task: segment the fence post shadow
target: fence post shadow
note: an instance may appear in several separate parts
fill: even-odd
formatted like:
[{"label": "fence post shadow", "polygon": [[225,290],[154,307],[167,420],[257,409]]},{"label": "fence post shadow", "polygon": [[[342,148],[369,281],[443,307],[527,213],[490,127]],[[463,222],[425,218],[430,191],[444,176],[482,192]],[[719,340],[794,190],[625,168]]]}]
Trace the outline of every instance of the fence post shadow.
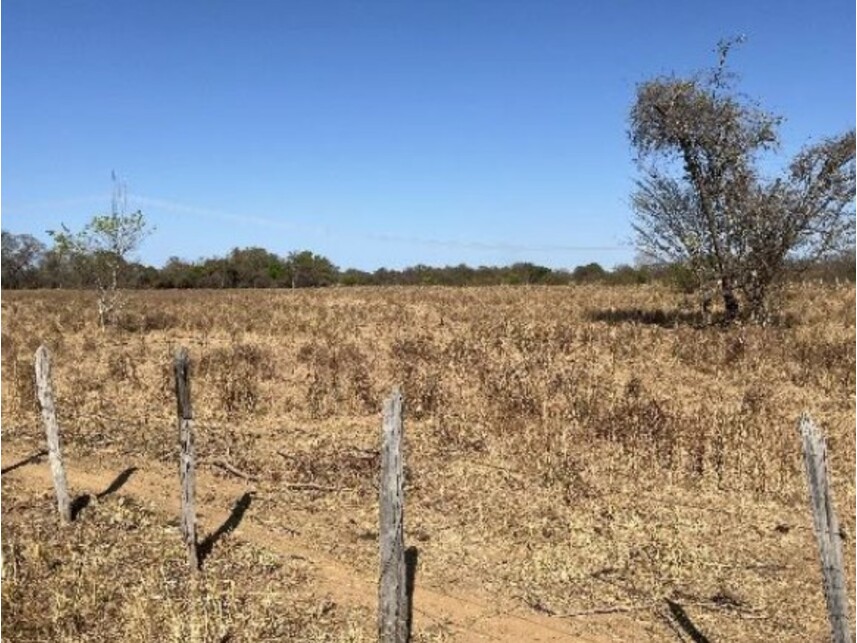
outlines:
[{"label": "fence post shadow", "polygon": [[198,546],[198,559],[200,567],[211,552],[216,543],[226,535],[232,532],[238,527],[251,503],[254,492],[250,491],[243,494],[235,503],[230,514],[224,523],[218,527],[215,531],[208,535]]},{"label": "fence post shadow", "polygon": [[412,640],[413,626],[413,599],[419,556],[419,552],[417,546],[409,546],[405,552],[406,580],[406,611],[405,640],[408,641]]},{"label": "fence post shadow", "polygon": [[82,511],[92,503],[93,499],[99,501],[117,492],[137,470],[137,467],[133,466],[121,471],[117,476],[102,492],[95,494],[84,493],[74,498],[71,504],[71,515],[72,521],[75,521]]},{"label": "fence post shadow", "polygon": [[665,600],[669,608],[671,614],[674,618],[676,622],[681,628],[690,638],[695,643],[710,643],[710,641],[695,625],[691,620],[684,609],[681,605],[667,598]]},{"label": "fence post shadow", "polygon": [[70,506],[70,511],[71,521],[76,521],[79,515],[85,508],[89,506],[92,500],[92,495],[85,493],[74,498]]},{"label": "fence post shadow", "polygon": [[16,463],[10,465],[4,468],[0,469],[0,475],[4,475],[21,467],[38,462],[42,458],[48,454],[47,450],[43,449],[35,453]]},{"label": "fence post shadow", "polygon": [[96,498],[100,500],[117,492],[138,469],[135,465],[120,472],[117,476],[104,491],[96,494]]}]

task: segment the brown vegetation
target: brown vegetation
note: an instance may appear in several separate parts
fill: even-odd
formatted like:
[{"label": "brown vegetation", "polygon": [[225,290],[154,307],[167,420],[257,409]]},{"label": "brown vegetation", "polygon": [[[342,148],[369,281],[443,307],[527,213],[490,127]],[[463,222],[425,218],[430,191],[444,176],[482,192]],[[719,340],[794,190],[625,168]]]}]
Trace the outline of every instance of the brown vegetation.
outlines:
[{"label": "brown vegetation", "polygon": [[[807,409],[829,435],[837,507],[844,525],[855,525],[855,287],[791,289],[781,322],[767,327],[699,327],[695,301],[658,287],[582,288],[404,288],[304,291],[132,292],[118,327],[100,331],[92,294],[50,291],[3,293],[3,455],[39,450],[43,442],[33,388],[33,354],[42,341],[52,350],[59,417],[70,462],[100,462],[112,472],[129,465],[171,468],[177,461],[171,353],[181,344],[191,352],[198,455],[210,474],[225,483],[235,475],[212,464],[224,461],[249,476],[262,501],[252,505],[242,525],[289,525],[314,549],[363,577],[373,577],[377,563],[377,461],[380,401],[400,381],[406,397],[406,542],[419,548],[419,584],[457,596],[477,594],[566,623],[582,619],[574,614],[620,609],[633,621],[635,640],[667,640],[691,626],[712,640],[819,640],[827,625],[800,456],[796,417]],[[268,574],[266,545],[228,537],[216,545],[200,587],[183,575],[181,542],[169,516],[117,494],[88,509],[73,527],[57,532],[49,498],[15,483],[20,471],[3,475],[3,634],[10,640],[186,639],[192,626],[197,640],[255,640],[280,636],[332,641],[372,636],[373,616],[343,604],[324,612],[325,595],[307,572],[280,558]],[[419,637],[456,639],[456,628],[421,616],[415,605]],[[848,578],[854,579],[854,539],[847,533]],[[262,598],[266,587],[283,597],[281,604]],[[125,551],[140,569],[125,571]],[[581,633],[597,634],[597,625],[580,625]]]}]

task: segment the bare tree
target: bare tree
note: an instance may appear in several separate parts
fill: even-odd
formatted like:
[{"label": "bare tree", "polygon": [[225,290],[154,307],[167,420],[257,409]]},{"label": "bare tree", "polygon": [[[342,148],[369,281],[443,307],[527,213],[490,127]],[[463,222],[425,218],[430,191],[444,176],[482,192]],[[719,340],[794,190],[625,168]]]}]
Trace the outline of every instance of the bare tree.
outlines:
[{"label": "bare tree", "polygon": [[735,77],[725,65],[731,48],[738,39],[719,43],[719,62],[714,69],[685,78],[659,77],[639,85],[630,117],[630,136],[643,175],[631,200],[635,213],[634,227],[640,251],[651,257],[683,263],[694,271],[700,288],[716,281],[729,320],[738,316],[743,301],[751,318],[766,319],[771,293],[781,281],[790,258],[816,259],[835,253],[854,239],[855,138],[853,130],[805,149],[796,156],[785,176],[772,180],[764,178],[758,166],[759,155],[777,150],[779,140],[777,131],[782,119],[763,110],[735,90]]}]

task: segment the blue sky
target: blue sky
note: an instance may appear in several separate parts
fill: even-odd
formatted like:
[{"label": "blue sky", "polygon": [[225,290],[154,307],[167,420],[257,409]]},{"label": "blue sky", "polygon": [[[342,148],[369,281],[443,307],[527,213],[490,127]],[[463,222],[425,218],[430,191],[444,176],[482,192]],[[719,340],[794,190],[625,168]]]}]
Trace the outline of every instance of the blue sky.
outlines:
[{"label": "blue sky", "polygon": [[853,0],[823,1],[612,2],[464,1],[435,2],[81,1],[5,0],[2,4],[2,228],[43,235],[63,222],[75,229],[109,208],[111,169],[126,180],[132,208],[141,208],[158,230],[140,248],[139,259],[160,266],[171,254],[189,259],[225,253],[234,246],[260,245],[279,254],[308,247],[342,266],[369,269],[417,264],[502,264],[526,260],[554,267],[573,267],[593,260],[608,266],[632,260],[629,199],[635,172],[625,131],[636,84],[660,73],[685,73],[712,65],[718,39],[744,33],[748,40],[733,56],[733,68],[741,74],[741,89],[787,119],[782,131],[785,155],[820,137],[855,126],[855,4]]}]

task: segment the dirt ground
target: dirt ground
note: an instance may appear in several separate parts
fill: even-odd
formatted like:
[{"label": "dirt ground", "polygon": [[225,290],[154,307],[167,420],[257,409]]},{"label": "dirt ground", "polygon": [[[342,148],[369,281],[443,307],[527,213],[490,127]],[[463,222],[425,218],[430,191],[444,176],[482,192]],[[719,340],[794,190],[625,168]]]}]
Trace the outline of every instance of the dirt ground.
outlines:
[{"label": "dirt ground", "polygon": [[[416,633],[438,631],[460,641],[506,640],[574,641],[640,640],[641,631],[629,618],[583,614],[571,620],[556,619],[522,607],[511,601],[505,604],[475,588],[431,588],[416,584],[413,595],[414,607],[413,626]],[[377,576],[348,566],[318,548],[316,543],[293,528],[279,529],[249,511],[235,527],[228,530],[229,537],[245,541],[283,558],[300,560],[312,570],[314,590],[322,602],[362,609],[366,615],[372,613],[376,604]],[[139,461],[119,472],[104,467],[105,463],[96,460],[67,462],[68,474],[75,482],[78,497],[96,497],[96,503],[110,502],[103,492],[112,488],[106,495],[129,498],[149,508],[163,520],[168,521],[179,513],[179,500],[173,479],[175,472],[157,463]],[[235,514],[235,505],[249,495],[251,507],[259,496],[249,485],[223,480],[209,474],[201,476],[199,482],[205,501],[198,509],[198,518],[203,525],[225,526]],[[20,467],[10,474],[10,492],[15,498],[34,497],[49,502],[52,498],[52,484],[49,470],[44,464],[46,455],[38,460]],[[27,460],[27,456],[7,447],[3,453],[3,469]],[[88,506],[77,514],[80,520],[89,519],[87,514],[103,509]],[[233,511],[223,511],[232,501]],[[212,548],[211,557],[221,554]],[[125,478],[124,471],[134,471]]]}]

